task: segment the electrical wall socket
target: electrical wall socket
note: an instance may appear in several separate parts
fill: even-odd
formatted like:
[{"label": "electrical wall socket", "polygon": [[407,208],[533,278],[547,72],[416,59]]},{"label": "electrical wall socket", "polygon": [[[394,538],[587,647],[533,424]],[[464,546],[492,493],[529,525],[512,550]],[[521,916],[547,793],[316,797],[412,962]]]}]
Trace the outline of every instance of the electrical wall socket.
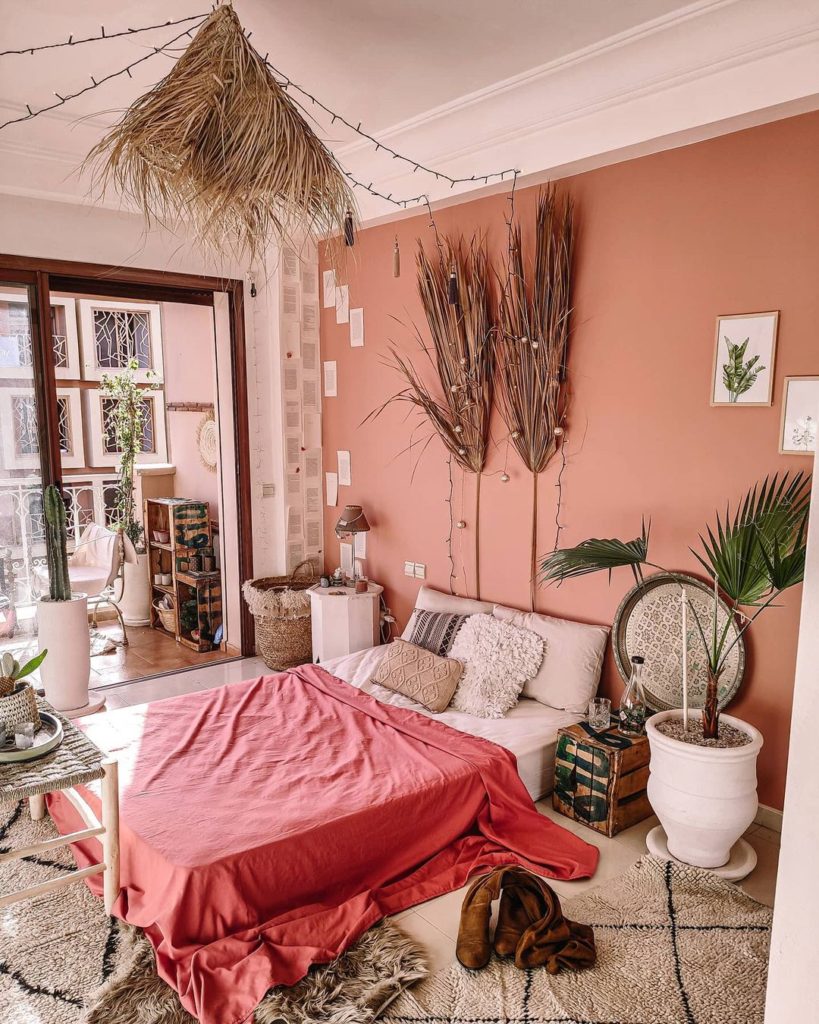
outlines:
[{"label": "electrical wall socket", "polygon": [[426,578],[426,565],[422,563],[415,563],[414,570],[415,578],[422,580]]},{"label": "electrical wall socket", "polygon": [[405,561],[404,566],[404,575],[410,577],[415,577],[415,563],[412,561]]}]

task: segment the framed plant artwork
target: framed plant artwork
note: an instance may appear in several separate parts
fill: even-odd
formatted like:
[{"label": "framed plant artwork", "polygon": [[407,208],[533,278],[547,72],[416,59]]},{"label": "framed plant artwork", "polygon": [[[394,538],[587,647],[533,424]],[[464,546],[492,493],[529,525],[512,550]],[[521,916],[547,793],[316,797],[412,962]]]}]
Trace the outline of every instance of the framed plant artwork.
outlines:
[{"label": "framed plant artwork", "polygon": [[783,454],[809,455],[817,451],[817,425],[819,421],[819,376],[791,376],[784,379],[783,402],[779,451]]},{"label": "framed plant artwork", "polygon": [[772,402],[772,391],[779,311],[719,316],[717,322],[715,352],[711,399],[711,406],[770,406]]}]

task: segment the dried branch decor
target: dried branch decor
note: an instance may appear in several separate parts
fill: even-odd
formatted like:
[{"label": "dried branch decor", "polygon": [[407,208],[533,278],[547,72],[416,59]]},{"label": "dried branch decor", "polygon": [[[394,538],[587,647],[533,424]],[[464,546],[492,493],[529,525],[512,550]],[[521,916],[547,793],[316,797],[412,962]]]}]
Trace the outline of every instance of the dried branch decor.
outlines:
[{"label": "dried branch decor", "polygon": [[[475,543],[476,594],[480,596],[480,487],[489,439],[489,423],[493,400],[493,360],[490,274],[484,239],[473,238],[469,243],[460,238],[439,240],[437,252],[430,257],[419,243],[416,262],[419,291],[432,341],[431,349],[416,330],[419,345],[435,371],[436,385],[429,385],[411,360],[393,348],[390,362],[407,384],[370,416],[376,417],[392,402],[407,402],[427,418],[452,458],[464,471],[476,474]],[[454,267],[457,286],[457,303],[449,301],[450,274]]]},{"label": "dried branch decor", "polygon": [[570,311],[570,294],[573,227],[573,206],[569,197],[559,200],[555,188],[549,185],[539,196],[536,214],[533,266],[528,274],[522,250],[520,226],[509,221],[509,247],[499,311],[499,326],[496,342],[496,388],[498,403],[512,443],[532,477],[533,494],[530,593],[531,606],[534,610],[537,569],[537,526],[538,478],[561,446],[567,399],[565,383]]},{"label": "dried branch decor", "polygon": [[121,120],[90,154],[88,160],[100,162],[97,181],[102,187],[109,183],[136,204],[148,220],[173,226],[183,220],[191,222],[201,242],[216,252],[232,245],[236,254],[254,260],[272,238],[280,240],[300,226],[318,237],[343,235],[345,218],[356,205],[344,175],[326,146],[318,139],[259,53],[251,46],[231,5],[217,7],[202,25],[169,74],[128,109]]}]

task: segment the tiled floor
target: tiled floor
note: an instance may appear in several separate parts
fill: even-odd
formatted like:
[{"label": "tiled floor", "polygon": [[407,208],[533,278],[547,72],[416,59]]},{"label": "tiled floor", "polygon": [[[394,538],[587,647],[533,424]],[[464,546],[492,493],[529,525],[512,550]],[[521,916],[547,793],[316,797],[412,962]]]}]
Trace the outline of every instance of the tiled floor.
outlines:
[{"label": "tiled floor", "polygon": [[[108,708],[124,707],[189,692],[204,690],[269,672],[260,658],[251,658],[205,667],[198,671],[191,671],[123,685],[106,691]],[[597,871],[593,879],[573,882],[550,881],[560,898],[566,899],[623,873],[646,852],[645,835],[656,823],[654,816],[609,840],[599,834],[554,812],[548,798],[537,805],[541,813],[598,847],[601,855]],[[461,905],[465,892],[465,888],[428,902],[397,916],[400,927],[426,949],[432,970],[439,970],[453,961]],[[758,864],[750,876],[740,884],[751,897],[773,906],[780,834],[754,824],[745,835],[758,854]]]},{"label": "tiled floor", "polygon": [[[91,674],[89,686],[94,690],[162,673],[174,673],[193,667],[198,667],[235,658],[235,654],[219,650],[211,652],[198,653],[177,642],[172,638],[150,627],[127,626],[129,645],[121,645],[122,631],[118,624],[111,622],[100,622],[98,631],[110,636],[119,645],[111,653],[94,655],[91,659]],[[18,635],[14,640],[0,645],[0,651],[9,650],[20,660],[24,651],[31,657],[37,650],[36,640],[31,637],[22,637]]]}]

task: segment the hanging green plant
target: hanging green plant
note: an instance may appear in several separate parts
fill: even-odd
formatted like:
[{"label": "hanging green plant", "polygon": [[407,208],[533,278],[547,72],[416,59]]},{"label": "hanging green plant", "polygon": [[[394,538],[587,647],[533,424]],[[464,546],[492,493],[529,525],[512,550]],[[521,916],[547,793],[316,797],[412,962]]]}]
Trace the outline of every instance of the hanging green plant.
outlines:
[{"label": "hanging green plant", "polygon": [[144,529],[136,510],[134,477],[136,462],[143,449],[143,436],[146,419],[146,401],[143,391],[157,388],[152,371],[148,371],[148,383],[141,386],[136,382],[135,375],[139,368],[136,360],[131,359],[125,369],[116,374],[102,374],[100,392],[103,398],[112,400],[113,405],[110,417],[106,421],[107,440],[119,455],[118,478],[115,503],[110,524],[116,529],[122,529],[138,550],[142,543]]}]

